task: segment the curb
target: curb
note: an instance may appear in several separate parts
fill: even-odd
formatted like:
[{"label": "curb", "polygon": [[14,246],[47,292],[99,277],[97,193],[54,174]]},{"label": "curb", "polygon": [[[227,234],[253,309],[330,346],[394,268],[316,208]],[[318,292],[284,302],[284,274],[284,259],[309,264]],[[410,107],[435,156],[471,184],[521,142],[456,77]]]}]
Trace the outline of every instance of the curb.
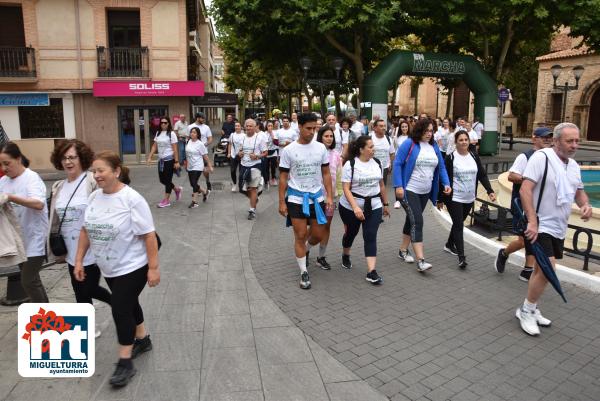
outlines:
[{"label": "curb", "polygon": [[[591,275],[556,263],[556,271],[559,278],[562,282],[570,283],[595,293],[600,293],[600,277]],[[497,255],[498,250],[503,247],[497,242],[491,239],[484,237],[465,227],[463,232],[465,241],[482,251],[494,257]],[[452,222],[449,216],[433,207],[435,218],[442,223],[446,228],[450,229]],[[525,258],[523,250],[509,255],[509,262],[521,266],[523,265]]]}]

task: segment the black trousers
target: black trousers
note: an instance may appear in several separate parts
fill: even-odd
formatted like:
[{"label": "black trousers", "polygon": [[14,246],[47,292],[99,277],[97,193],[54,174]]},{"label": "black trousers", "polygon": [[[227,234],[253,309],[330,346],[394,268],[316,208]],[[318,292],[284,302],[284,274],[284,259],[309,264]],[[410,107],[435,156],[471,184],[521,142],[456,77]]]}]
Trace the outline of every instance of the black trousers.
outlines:
[{"label": "black trousers", "polygon": [[198,182],[200,178],[203,173],[203,171],[188,171],[188,176],[190,184],[193,190],[193,193],[198,193],[200,192],[200,188]]},{"label": "black trousers", "polygon": [[99,267],[95,264],[84,266],[85,276],[83,281],[76,280],[73,273],[75,269],[73,265],[68,264],[69,273],[71,278],[71,282],[77,303],[88,303],[92,304],[92,299],[96,299],[111,305],[111,292],[99,285],[101,274]]},{"label": "black trousers", "polygon": [[[165,193],[170,194],[175,187],[172,181],[173,176],[174,172],[174,160],[169,160],[163,162],[159,161],[158,166],[159,179],[161,183],[165,186]],[[162,165],[162,172],[161,169],[161,163]]]},{"label": "black trousers", "polygon": [[237,184],[237,172],[239,165],[240,161],[239,157],[234,157],[236,158],[230,158],[230,169],[231,179],[233,184]]},{"label": "black trousers", "polygon": [[417,194],[407,190],[405,190],[404,199],[405,197],[406,202],[402,202],[402,206],[405,208],[406,214],[406,218],[403,230],[403,234],[411,236],[411,241],[414,243],[418,243],[423,242],[423,226],[424,222],[423,217],[423,212],[429,199],[429,194]]},{"label": "black trousers", "polygon": [[464,237],[463,239],[464,222],[473,206],[473,203],[459,203],[461,202],[449,201],[446,205],[453,223],[451,229],[448,239],[448,245],[455,245],[459,256],[464,256]]},{"label": "black trousers", "polygon": [[112,292],[111,301],[113,317],[117,331],[118,340],[120,345],[133,345],[135,337],[136,326],[144,322],[143,312],[138,298],[146,284],[147,280],[148,264],[138,269],[122,276],[114,277],[105,279]]},{"label": "black trousers", "polygon": [[379,208],[372,211],[369,215],[365,215],[365,220],[361,221],[357,219],[353,211],[346,208],[340,205],[339,210],[340,216],[344,225],[345,231],[342,240],[342,246],[350,249],[362,225],[365,258],[366,257],[375,257],[377,254],[377,235],[379,226],[382,220],[383,208]]},{"label": "black trousers", "polygon": [[269,178],[274,179],[276,178],[277,161],[277,157],[267,157],[266,160],[266,174],[265,181],[268,181]]}]

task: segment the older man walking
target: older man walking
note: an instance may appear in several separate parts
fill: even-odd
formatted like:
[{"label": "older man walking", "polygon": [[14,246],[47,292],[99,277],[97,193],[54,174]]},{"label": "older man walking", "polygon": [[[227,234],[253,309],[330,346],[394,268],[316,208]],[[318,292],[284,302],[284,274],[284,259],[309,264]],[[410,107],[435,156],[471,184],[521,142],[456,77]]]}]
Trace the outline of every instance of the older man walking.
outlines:
[{"label": "older man walking", "polygon": [[[586,221],[591,217],[592,211],[588,197],[584,190],[579,166],[573,158],[578,148],[580,135],[578,127],[571,123],[561,123],[555,127],[553,137],[553,147],[540,150],[534,153],[529,160],[523,174],[524,179],[520,191],[521,201],[528,223],[524,233],[526,241],[532,243],[539,242],[554,269],[557,260],[563,257],[563,247],[573,200],[580,209],[581,218]],[[522,330],[529,335],[536,336],[540,334],[539,326],[550,326],[551,321],[542,316],[537,304],[548,282],[537,263],[528,284],[527,296],[523,304],[516,311]]]}]

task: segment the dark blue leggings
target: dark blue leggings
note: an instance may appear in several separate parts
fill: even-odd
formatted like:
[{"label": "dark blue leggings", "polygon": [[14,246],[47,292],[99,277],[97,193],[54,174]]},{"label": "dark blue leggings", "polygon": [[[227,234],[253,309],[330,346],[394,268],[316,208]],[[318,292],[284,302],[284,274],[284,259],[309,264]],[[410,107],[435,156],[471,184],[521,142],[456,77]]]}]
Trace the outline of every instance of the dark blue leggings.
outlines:
[{"label": "dark blue leggings", "polygon": [[423,226],[424,222],[423,217],[423,213],[427,205],[429,198],[429,194],[417,194],[407,190],[405,190],[404,199],[406,202],[402,201],[401,203],[406,212],[406,218],[403,230],[403,234],[411,236],[411,241],[414,243],[418,243],[423,242]]},{"label": "dark blue leggings", "polygon": [[345,232],[342,239],[342,246],[345,248],[350,248],[362,225],[362,230],[363,236],[365,257],[375,257],[377,254],[377,232],[382,219],[383,208],[374,209],[369,216],[365,216],[365,220],[361,221],[357,219],[353,211],[346,208],[341,205],[339,207],[339,212],[344,226]]}]

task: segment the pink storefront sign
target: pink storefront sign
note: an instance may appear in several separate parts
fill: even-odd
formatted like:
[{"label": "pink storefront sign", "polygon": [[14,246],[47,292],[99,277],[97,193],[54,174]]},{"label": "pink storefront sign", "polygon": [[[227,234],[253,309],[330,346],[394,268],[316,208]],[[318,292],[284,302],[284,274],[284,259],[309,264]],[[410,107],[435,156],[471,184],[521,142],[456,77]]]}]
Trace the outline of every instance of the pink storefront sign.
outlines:
[{"label": "pink storefront sign", "polygon": [[95,81],[93,84],[93,93],[94,97],[149,97],[160,96],[173,97],[190,96],[195,97],[204,96],[204,81]]}]

